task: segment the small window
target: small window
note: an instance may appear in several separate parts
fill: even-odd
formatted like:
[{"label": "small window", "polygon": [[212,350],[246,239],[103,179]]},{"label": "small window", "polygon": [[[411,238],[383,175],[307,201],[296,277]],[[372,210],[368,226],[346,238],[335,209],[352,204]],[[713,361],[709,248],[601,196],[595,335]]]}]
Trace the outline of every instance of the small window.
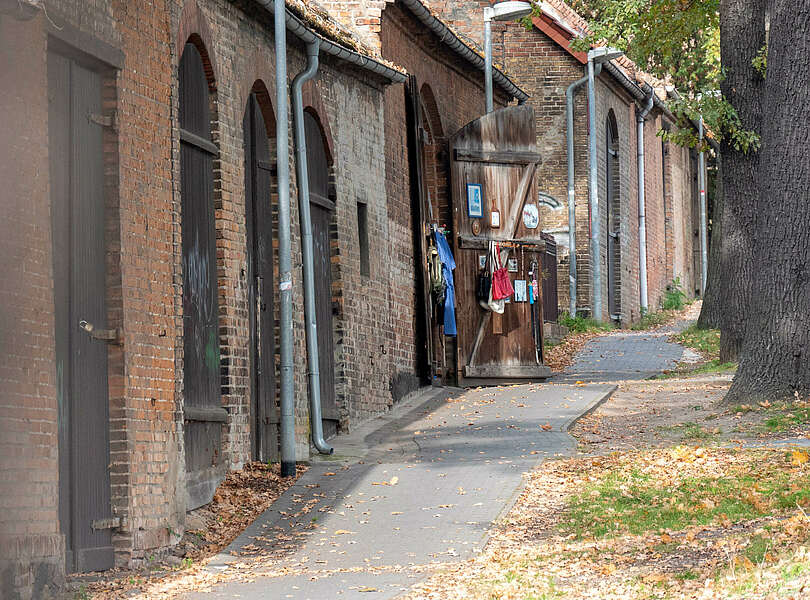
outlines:
[{"label": "small window", "polygon": [[358,232],[360,256],[360,269],[361,275],[369,277],[370,273],[368,230],[368,215],[367,204],[362,202],[357,202],[357,214]]}]

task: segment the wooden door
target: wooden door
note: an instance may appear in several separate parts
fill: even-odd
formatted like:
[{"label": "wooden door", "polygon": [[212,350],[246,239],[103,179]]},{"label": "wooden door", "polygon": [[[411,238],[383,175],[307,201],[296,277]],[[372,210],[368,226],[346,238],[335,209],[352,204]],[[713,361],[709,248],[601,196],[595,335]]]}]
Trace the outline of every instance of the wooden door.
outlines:
[{"label": "wooden door", "polygon": [[[541,158],[536,149],[533,109],[528,104],[498,110],[469,123],[451,138],[452,162],[451,166],[454,231],[457,235],[455,280],[458,339],[457,368],[460,383],[465,386],[511,381],[544,379],[552,374],[542,363],[542,281],[539,271],[546,248],[539,221],[535,173]],[[510,257],[517,261],[509,275],[514,285],[537,281],[537,301],[531,303],[512,296],[501,315],[481,308],[476,297],[476,285],[480,269],[480,258],[486,256],[490,240],[500,243],[505,266]],[[493,212],[497,212],[498,221],[493,220]]]},{"label": "wooden door", "polygon": [[418,84],[415,76],[410,76],[405,92],[406,97],[407,145],[408,150],[410,197],[414,254],[415,318],[414,344],[417,352],[417,373],[423,386],[432,382],[434,371],[433,366],[431,302],[428,282],[427,259],[427,238],[428,234],[427,217],[429,210],[424,185],[422,131],[420,100]]},{"label": "wooden door", "polygon": [[308,112],[304,112],[304,117],[307,151],[308,178],[310,191],[310,205],[312,222],[315,301],[319,359],[320,389],[324,436],[328,438],[337,433],[339,417],[336,400],[335,385],[335,351],[333,339],[332,300],[332,280],[330,232],[334,207],[334,202],[328,198],[329,178],[329,167],[325,143],[318,121]]},{"label": "wooden door", "polygon": [[[700,202],[698,174],[699,174],[697,152],[690,148],[689,153],[689,161],[691,177],[690,195],[692,243],[691,280],[687,279],[689,274],[684,273],[684,280],[680,282],[685,291],[693,293],[695,297],[700,297],[702,280],[702,260],[700,238]],[[689,257],[687,256],[684,261],[685,271]]]},{"label": "wooden door", "polygon": [[186,463],[187,510],[209,503],[224,472],[221,449],[221,425],[227,421],[227,413],[221,405],[220,388],[220,363],[215,222],[213,199],[213,161],[218,149],[211,140],[211,132],[208,87],[201,55],[193,44],[187,42],[180,63],[179,99],[180,137],[180,176],[182,232],[184,369],[184,431]]},{"label": "wooden door", "polygon": [[610,318],[617,320],[621,318],[621,262],[620,239],[620,226],[621,220],[619,190],[619,170],[618,137],[615,120],[612,114],[608,118],[606,129],[606,169],[607,231],[605,232],[607,253],[607,279],[608,307]]},{"label": "wooden door", "polygon": [[50,182],[52,214],[58,415],[59,471],[59,518],[66,545],[66,568],[68,572],[104,570],[113,567],[113,550],[111,537],[112,515],[109,464],[108,342],[100,338],[107,327],[103,141],[101,91],[101,75],[74,60],[55,53],[48,53]]},{"label": "wooden door", "polygon": [[276,404],[275,352],[273,285],[273,224],[271,200],[271,176],[270,149],[266,126],[255,93],[250,93],[243,121],[243,132],[245,160],[245,187],[247,242],[247,275],[250,332],[251,436],[254,460],[279,461],[279,417]]}]

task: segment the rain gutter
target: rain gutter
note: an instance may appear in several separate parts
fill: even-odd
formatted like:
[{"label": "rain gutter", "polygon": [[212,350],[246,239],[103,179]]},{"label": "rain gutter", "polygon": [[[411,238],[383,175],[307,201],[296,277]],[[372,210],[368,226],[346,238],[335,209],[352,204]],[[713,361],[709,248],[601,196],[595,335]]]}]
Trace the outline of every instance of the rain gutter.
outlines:
[{"label": "rain gutter", "polygon": [[[344,47],[333,42],[309,28],[301,19],[285,6],[285,15],[286,29],[303,42],[309,44],[318,41],[322,52],[376,74],[394,83],[402,83],[406,81],[407,75],[375,59]],[[255,0],[259,4],[271,13],[275,13],[274,0]]]},{"label": "rain gutter", "polygon": [[[442,42],[470,63],[481,71],[485,70],[485,59],[473,50],[466,44],[444,23],[430,12],[419,0],[400,0],[418,20],[440,38]],[[528,100],[529,96],[509,79],[504,73],[497,69],[493,69],[493,79],[507,94],[518,100],[518,104],[523,104]]]}]

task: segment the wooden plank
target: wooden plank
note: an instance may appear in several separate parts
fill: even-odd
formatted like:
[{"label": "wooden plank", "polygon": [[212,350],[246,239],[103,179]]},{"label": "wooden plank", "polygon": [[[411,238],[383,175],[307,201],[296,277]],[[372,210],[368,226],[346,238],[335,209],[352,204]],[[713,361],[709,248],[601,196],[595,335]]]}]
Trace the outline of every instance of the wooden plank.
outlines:
[{"label": "wooden plank", "polygon": [[56,390],[58,406],[59,509],[60,531],[65,536],[66,564],[68,572],[74,571],[72,512],[71,435],[72,404],[71,399],[70,338],[75,328],[71,326],[70,307],[70,150],[70,63],[64,56],[48,52],[49,148],[50,192],[53,245],[54,309],[56,377]]},{"label": "wooden plank", "polygon": [[536,162],[526,166],[523,171],[519,185],[512,203],[511,210],[507,219],[505,229],[509,238],[514,238],[517,233],[517,228],[520,223],[520,219],[528,192],[534,181],[534,176],[537,166]]},{"label": "wooden plank", "polygon": [[462,249],[488,250],[488,245],[489,241],[495,241],[500,243],[505,246],[515,246],[530,250],[541,252],[545,251],[546,245],[546,241],[541,239],[537,240],[525,239],[497,239],[490,236],[484,237],[477,237],[473,235],[459,235],[457,239],[459,248]]},{"label": "wooden plank", "polygon": [[184,406],[184,420],[190,422],[209,422],[226,423],[228,419],[228,412],[223,407],[206,407]]},{"label": "wooden plank", "polygon": [[539,163],[543,160],[541,156],[538,152],[502,151],[489,151],[469,149],[455,149],[453,155],[455,161],[478,162],[504,164],[522,164]]},{"label": "wooden plank", "polygon": [[465,366],[464,371],[465,377],[490,378],[512,378],[545,379],[551,377],[553,374],[550,368],[544,365],[509,365],[494,364],[490,365]]},{"label": "wooden plank", "polygon": [[468,365],[474,365],[480,345],[483,339],[487,325],[492,315],[492,311],[487,311],[482,314],[472,349],[468,361]]}]

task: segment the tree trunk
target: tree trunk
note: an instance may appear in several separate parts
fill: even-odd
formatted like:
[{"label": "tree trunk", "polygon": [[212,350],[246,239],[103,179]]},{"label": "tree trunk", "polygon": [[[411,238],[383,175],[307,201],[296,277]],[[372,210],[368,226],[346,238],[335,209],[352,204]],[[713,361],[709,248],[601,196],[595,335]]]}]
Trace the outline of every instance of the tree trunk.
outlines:
[{"label": "tree trunk", "polygon": [[698,329],[720,329],[724,305],[724,300],[721,283],[722,266],[720,260],[721,256],[722,232],[723,195],[722,176],[722,160],[718,154],[717,161],[717,180],[714,194],[711,227],[711,235],[706,289],[704,295],[700,314],[697,323]]},{"label": "tree trunk", "polygon": [[[720,358],[724,361],[736,360],[744,335],[750,307],[750,284],[754,276],[752,244],[755,232],[754,227],[755,207],[758,195],[760,153],[752,150],[747,153],[734,149],[726,136],[721,144],[723,200],[723,239],[720,251],[721,272],[720,285],[724,303],[721,324]],[[720,0],[721,58],[726,77],[721,85],[723,95],[737,111],[743,129],[758,131],[761,124],[762,110],[761,97],[762,79],[752,66],[752,61],[765,42],[764,0]]]},{"label": "tree trunk", "polygon": [[753,284],[752,304],[738,374],[729,393],[734,402],[742,398],[790,398],[796,391],[803,397],[810,393],[810,271],[810,163],[803,151],[810,136],[810,86],[805,75],[810,69],[810,5],[804,0],[784,0],[771,4],[770,32],[762,129],[761,179],[764,183],[757,206],[757,235],[753,244],[758,266]]}]

